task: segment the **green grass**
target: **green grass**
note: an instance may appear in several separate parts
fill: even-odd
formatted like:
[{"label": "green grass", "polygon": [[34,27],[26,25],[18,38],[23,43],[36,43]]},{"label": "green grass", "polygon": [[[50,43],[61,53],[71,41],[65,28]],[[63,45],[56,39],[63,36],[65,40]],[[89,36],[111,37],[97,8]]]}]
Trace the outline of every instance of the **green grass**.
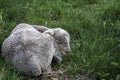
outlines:
[{"label": "green grass", "polygon": [[[64,57],[64,61],[62,62],[58,68],[64,68],[66,71],[65,75],[72,76],[79,74],[94,78],[94,80],[99,80],[103,79],[108,80],[119,80],[120,78],[120,0],[0,0],[0,48],[5,38],[7,38],[12,30],[17,24],[25,22],[25,23],[42,25],[45,26],[52,28],[56,27],[60,27],[66,30],[70,33],[71,39],[71,47],[72,51],[66,56]],[[7,64],[4,60],[4,58],[0,57],[0,72],[2,76],[2,78],[0,75],[0,80],[25,80],[25,77],[21,75],[13,68]]]}]

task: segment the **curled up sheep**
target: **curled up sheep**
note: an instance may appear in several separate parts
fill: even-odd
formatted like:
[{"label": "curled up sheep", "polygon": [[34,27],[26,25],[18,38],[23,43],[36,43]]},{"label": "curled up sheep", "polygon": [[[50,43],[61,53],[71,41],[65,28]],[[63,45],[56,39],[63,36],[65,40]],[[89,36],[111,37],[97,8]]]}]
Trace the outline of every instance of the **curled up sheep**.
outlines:
[{"label": "curled up sheep", "polygon": [[53,60],[59,63],[62,61],[62,57],[69,51],[70,51],[70,47],[69,40],[70,42],[70,37],[67,31],[64,30],[60,28],[52,28],[52,29],[42,26],[35,25],[31,25],[24,23],[20,23],[22,24],[17,25],[13,30],[7,39],[3,42],[2,49],[2,54],[5,58],[6,61],[10,64],[16,68],[16,70],[23,74],[24,74],[31,77],[35,76],[35,77],[39,76],[44,73],[48,73],[51,72],[51,64]]}]

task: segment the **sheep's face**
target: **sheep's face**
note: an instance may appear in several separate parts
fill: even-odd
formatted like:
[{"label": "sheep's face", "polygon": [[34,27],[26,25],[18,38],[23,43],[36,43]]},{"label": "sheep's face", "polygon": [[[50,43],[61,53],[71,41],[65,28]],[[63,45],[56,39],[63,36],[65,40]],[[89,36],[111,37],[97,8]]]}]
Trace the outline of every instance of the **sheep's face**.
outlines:
[{"label": "sheep's face", "polygon": [[70,37],[67,31],[64,30],[60,28],[55,28],[57,29],[50,29],[45,31],[44,33],[48,34],[52,36],[53,36],[53,39],[54,37],[56,44],[57,42],[58,48],[61,54],[65,55],[69,50],[70,52],[70,45],[69,40],[70,42]]},{"label": "sheep's face", "polygon": [[66,33],[68,32],[60,28],[56,28],[55,30],[54,28],[54,38],[58,45],[58,48],[59,50],[63,55],[67,53],[66,52],[70,51],[70,45],[69,40],[70,42],[70,37],[68,33]]}]

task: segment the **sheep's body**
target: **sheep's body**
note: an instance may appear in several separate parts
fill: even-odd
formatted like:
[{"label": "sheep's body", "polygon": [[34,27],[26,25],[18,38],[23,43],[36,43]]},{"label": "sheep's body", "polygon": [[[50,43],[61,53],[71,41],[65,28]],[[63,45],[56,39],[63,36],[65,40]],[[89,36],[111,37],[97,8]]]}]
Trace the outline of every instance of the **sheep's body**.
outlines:
[{"label": "sheep's body", "polygon": [[2,53],[6,60],[12,64],[17,70],[27,75],[32,76],[37,76],[41,74],[42,72],[46,72],[49,69],[52,59],[55,49],[54,51],[54,40],[49,34],[45,34],[41,33],[36,30],[31,26],[26,24],[21,24],[19,25],[14,29],[9,37],[3,42]]},{"label": "sheep's body", "polygon": [[[2,49],[2,55],[5,57],[6,61],[13,65],[18,71],[25,74],[29,76],[38,76],[43,73],[49,72],[50,70],[50,65],[53,58],[56,62],[60,63],[62,60],[62,54],[63,56],[65,52],[70,50],[69,41],[69,35],[65,30],[58,28],[54,29],[50,29],[42,26],[42,28],[39,27],[41,26],[34,26],[23,23],[24,24],[20,24],[17,26],[15,28],[11,33],[9,37],[3,42]],[[61,43],[61,44],[59,43],[60,41]],[[41,33],[42,32],[44,33]]]}]

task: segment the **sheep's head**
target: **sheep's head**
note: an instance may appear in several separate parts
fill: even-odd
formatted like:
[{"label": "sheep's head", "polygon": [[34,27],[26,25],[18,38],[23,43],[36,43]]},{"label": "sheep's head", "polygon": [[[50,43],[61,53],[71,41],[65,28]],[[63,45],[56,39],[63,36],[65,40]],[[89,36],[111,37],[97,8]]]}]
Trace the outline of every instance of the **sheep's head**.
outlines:
[{"label": "sheep's head", "polygon": [[55,30],[54,28],[54,38],[58,46],[58,48],[61,54],[62,52],[63,56],[65,54],[69,51],[70,51],[70,45],[69,40],[70,42],[70,37],[67,31],[64,30],[60,28],[56,28]]},{"label": "sheep's head", "polygon": [[70,52],[70,45],[69,40],[70,42],[70,37],[67,31],[64,30],[60,28],[56,28],[54,29],[50,29],[45,31],[44,33],[47,33],[51,35],[52,37],[53,35],[53,39],[54,37],[56,44],[57,42],[58,48],[59,50],[62,55],[65,55],[69,50]]},{"label": "sheep's head", "polygon": [[60,63],[62,60],[62,56],[65,55],[69,50],[70,52],[70,47],[69,40],[70,42],[70,37],[67,31],[64,30],[60,28],[55,28],[57,29],[49,29],[44,32],[45,34],[49,34],[50,35],[54,38],[55,44],[54,44],[57,52],[55,52],[53,59],[53,64],[55,62]]}]

